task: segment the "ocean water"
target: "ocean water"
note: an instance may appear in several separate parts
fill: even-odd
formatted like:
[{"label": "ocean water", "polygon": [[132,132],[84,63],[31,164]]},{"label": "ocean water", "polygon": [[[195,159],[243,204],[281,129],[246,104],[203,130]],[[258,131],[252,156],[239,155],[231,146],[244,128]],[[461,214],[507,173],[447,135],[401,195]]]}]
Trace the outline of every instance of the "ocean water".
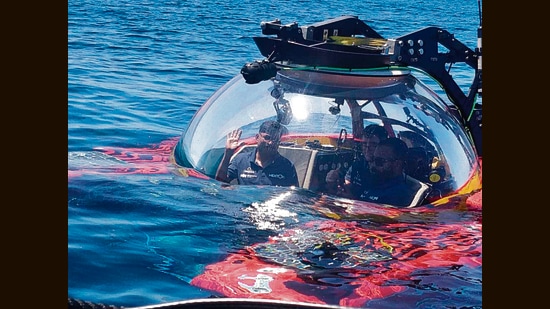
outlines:
[{"label": "ocean water", "polygon": [[[195,286],[191,281],[204,273],[207,266],[223,262],[227,257],[242,254],[241,249],[256,245],[265,252],[278,247],[278,253],[264,254],[265,261],[273,263],[297,253],[298,248],[281,248],[281,244],[268,242],[275,236],[295,228],[304,228],[308,222],[330,222],[325,209],[311,206],[319,204],[319,196],[304,190],[289,192],[283,188],[223,187],[217,181],[179,175],[168,161],[168,154],[201,104],[218,88],[239,72],[244,63],[262,59],[251,38],[261,34],[259,23],[279,18],[284,24],[295,22],[304,25],[347,14],[357,16],[385,37],[392,38],[428,26],[443,27],[472,49],[476,47],[479,20],[478,1],[438,0],[309,1],[280,1],[218,0],[209,1],[127,0],[68,0],[68,297],[87,301],[129,307],[220,296],[216,291]],[[382,286],[398,287],[395,292],[366,303],[358,291],[366,280],[332,273],[307,280],[308,287],[327,289],[320,300],[324,303],[376,308],[482,308],[481,247],[481,212],[466,211],[458,202],[442,209],[413,212],[400,212],[362,218],[353,230],[376,234],[402,254],[394,264],[386,263],[377,273]],[[461,88],[468,89],[474,73],[457,65],[452,74]],[[265,211],[282,195],[290,197],[278,202],[276,212]],[[324,205],[335,206],[336,202],[330,200]]]}]

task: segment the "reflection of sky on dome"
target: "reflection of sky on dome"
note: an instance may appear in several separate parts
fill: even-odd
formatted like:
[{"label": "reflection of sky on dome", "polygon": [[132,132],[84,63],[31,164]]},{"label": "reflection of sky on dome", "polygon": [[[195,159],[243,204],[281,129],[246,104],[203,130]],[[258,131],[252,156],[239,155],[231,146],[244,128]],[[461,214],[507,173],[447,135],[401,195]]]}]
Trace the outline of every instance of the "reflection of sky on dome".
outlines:
[{"label": "reflection of sky on dome", "polygon": [[[225,144],[225,136],[234,129],[243,127],[247,124],[267,118],[275,116],[275,111],[272,105],[273,99],[270,95],[267,89],[272,84],[268,82],[252,85],[246,84],[244,80],[241,76],[237,75],[229,83],[220,89],[224,91],[215,96],[210,97],[197,114],[198,118],[191,122],[198,126],[189,128],[185,136],[186,140],[185,145],[193,145],[189,151],[189,155],[193,162],[198,162],[202,155],[221,141]],[[252,136],[257,133],[258,127],[253,130],[243,131],[242,139]],[[215,104],[209,104],[215,101]]]},{"label": "reflection of sky on dome", "polygon": [[300,121],[306,120],[309,117],[311,106],[304,96],[294,96],[292,102],[292,107],[293,119]]},{"label": "reflection of sky on dome", "polygon": [[308,133],[312,132],[319,133],[338,133],[343,127],[351,134],[351,119],[349,109],[347,104],[340,105],[341,112],[335,115],[329,112],[330,106],[336,106],[334,99],[325,97],[316,97],[307,95],[292,93],[285,93],[285,98],[290,102],[293,116],[292,120],[287,127],[290,133]]}]

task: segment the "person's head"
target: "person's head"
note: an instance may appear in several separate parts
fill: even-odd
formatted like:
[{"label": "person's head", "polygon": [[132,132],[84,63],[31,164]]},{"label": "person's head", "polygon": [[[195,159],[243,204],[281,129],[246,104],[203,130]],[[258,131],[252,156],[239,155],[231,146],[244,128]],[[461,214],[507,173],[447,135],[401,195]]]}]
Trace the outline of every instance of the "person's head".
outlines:
[{"label": "person's head", "polygon": [[380,142],[374,153],[372,163],[369,167],[372,173],[376,174],[381,179],[391,178],[402,174],[404,169],[408,151],[407,144],[398,138],[391,137]]},{"label": "person's head", "polygon": [[276,121],[269,120],[264,122],[263,122],[259,129],[259,132],[256,134],[257,146],[260,151],[277,152],[278,148],[280,142],[281,136],[287,132],[287,129],[283,125]]},{"label": "person's head", "polygon": [[362,151],[363,155],[369,163],[372,159],[373,155],[376,148],[380,142],[388,138],[388,134],[384,127],[376,124],[370,124],[363,129],[361,144]]},{"label": "person's head", "polygon": [[410,148],[421,147],[425,149],[426,149],[431,146],[427,140],[419,134],[415,132],[411,131],[401,131],[398,136],[401,139],[405,142],[409,149]]}]

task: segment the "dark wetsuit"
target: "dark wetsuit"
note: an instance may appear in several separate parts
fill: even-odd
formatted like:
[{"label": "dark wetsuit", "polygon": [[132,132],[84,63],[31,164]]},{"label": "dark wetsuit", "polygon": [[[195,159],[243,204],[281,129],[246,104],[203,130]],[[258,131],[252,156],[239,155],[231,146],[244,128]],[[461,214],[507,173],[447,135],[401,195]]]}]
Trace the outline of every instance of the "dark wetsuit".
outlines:
[{"label": "dark wetsuit", "polygon": [[368,163],[364,160],[360,160],[353,163],[346,175],[346,179],[351,181],[351,192],[356,199],[376,203],[389,204],[394,206],[407,207],[412,207],[420,205],[423,202],[430,190],[429,186],[411,177],[404,174],[395,178],[386,180],[381,183],[377,183],[374,176],[370,171],[368,167]]},{"label": "dark wetsuit", "polygon": [[369,166],[367,161],[363,159],[360,159],[353,162],[351,166],[346,173],[345,180],[349,181],[351,184],[350,190],[352,195],[357,198],[358,198],[363,191],[363,187],[368,187],[372,179],[372,174],[369,169]]},{"label": "dark wetsuit", "polygon": [[258,166],[255,162],[256,151],[250,151],[250,152],[238,154],[229,164],[227,173],[229,180],[237,179],[239,185],[264,185],[287,186],[299,186],[296,170],[291,161],[279,154],[276,157],[273,162],[264,168]]}]

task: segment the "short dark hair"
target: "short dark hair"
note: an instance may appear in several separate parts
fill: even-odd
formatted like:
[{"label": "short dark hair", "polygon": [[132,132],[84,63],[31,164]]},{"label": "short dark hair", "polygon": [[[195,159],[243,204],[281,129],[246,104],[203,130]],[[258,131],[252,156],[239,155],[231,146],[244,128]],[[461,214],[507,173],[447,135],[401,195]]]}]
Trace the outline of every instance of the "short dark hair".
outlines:
[{"label": "short dark hair", "polygon": [[366,126],[363,130],[363,134],[362,138],[373,137],[371,136],[376,136],[378,137],[380,141],[384,140],[388,138],[388,134],[384,127],[381,126],[376,124],[371,124]]},{"label": "short dark hair", "polygon": [[411,131],[402,131],[397,135],[401,138],[404,138],[410,140],[413,145],[412,147],[421,147],[425,148],[429,146],[431,146],[427,140],[418,133]]},{"label": "short dark hair", "polygon": [[433,145],[431,144],[427,138],[416,132],[410,131],[402,131],[397,135],[402,139],[406,139],[410,140],[412,144],[411,148],[415,148],[418,147],[422,148],[427,152],[430,157],[436,156],[437,152]]},{"label": "short dark hair", "polygon": [[396,159],[403,160],[404,162],[407,158],[408,154],[408,148],[405,142],[398,138],[394,137],[389,137],[379,143],[378,147],[385,146],[389,147],[392,151],[396,157]]},{"label": "short dark hair", "polygon": [[259,129],[259,133],[266,133],[270,135],[277,136],[277,138],[279,138],[285,133],[289,131],[280,123],[276,121],[270,120],[269,120],[262,123]]}]

